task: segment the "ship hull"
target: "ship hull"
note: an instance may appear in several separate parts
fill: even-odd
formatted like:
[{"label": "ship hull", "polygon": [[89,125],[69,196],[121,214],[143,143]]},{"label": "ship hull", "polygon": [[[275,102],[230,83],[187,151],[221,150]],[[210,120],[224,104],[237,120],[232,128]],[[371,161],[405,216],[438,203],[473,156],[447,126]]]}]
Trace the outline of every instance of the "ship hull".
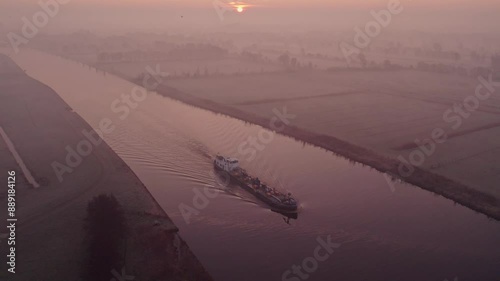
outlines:
[{"label": "ship hull", "polygon": [[225,171],[216,165],[214,163],[214,168],[217,170],[222,172],[229,176],[231,183],[235,184],[241,187],[262,201],[275,210],[282,211],[290,212],[294,212],[298,210],[296,205],[288,205],[277,202],[259,192],[258,192],[246,183],[244,182],[240,179]]}]

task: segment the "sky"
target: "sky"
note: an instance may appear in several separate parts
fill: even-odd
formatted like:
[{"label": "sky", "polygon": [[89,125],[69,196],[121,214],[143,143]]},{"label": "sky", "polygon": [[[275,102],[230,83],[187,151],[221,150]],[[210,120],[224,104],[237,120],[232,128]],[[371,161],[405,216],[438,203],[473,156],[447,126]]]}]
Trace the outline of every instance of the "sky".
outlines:
[{"label": "sky", "polygon": [[[246,0],[245,2],[251,4],[259,4],[267,6],[284,8],[289,7],[329,7],[333,6],[342,7],[355,7],[364,8],[376,5],[382,5],[387,4],[390,0]],[[103,0],[64,0],[70,3],[77,3],[92,6],[122,6],[126,5],[155,7],[176,5],[179,6],[200,7],[212,5],[213,0]],[[490,7],[494,5],[499,6],[500,2],[496,0],[419,0],[414,2],[420,6],[432,9],[452,6],[470,9],[476,7]],[[4,0],[3,3],[16,5],[25,4],[35,5],[41,0]],[[402,3],[407,2],[412,2],[412,0],[401,0]],[[41,1],[47,2],[50,0],[42,0]]]},{"label": "sky", "polygon": [[[198,26],[215,28],[230,24],[292,26],[331,28],[352,28],[372,19],[371,11],[378,11],[386,8],[389,2],[398,0],[246,0],[244,13],[224,13],[224,20],[222,20],[214,7],[234,0],[64,0],[68,4],[60,5],[57,15],[52,19],[48,30],[71,29],[124,29],[167,29]],[[399,22],[391,28],[422,30],[489,32],[499,29],[500,0],[399,0],[404,7],[404,12],[397,16]],[[0,0],[0,25],[8,29],[21,28],[23,16],[29,19],[37,12],[41,10],[39,3],[57,0]]]}]

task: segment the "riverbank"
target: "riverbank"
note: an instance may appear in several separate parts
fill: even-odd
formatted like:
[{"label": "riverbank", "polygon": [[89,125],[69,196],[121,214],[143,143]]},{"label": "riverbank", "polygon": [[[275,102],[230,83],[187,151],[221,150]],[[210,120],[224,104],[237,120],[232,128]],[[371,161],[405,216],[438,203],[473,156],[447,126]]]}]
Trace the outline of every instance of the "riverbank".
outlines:
[{"label": "riverbank", "polygon": [[[348,159],[371,167],[392,177],[422,188],[435,193],[478,212],[482,213],[497,220],[500,220],[500,201],[492,195],[484,193],[466,185],[446,177],[415,166],[415,170],[410,176],[402,178],[399,174],[398,168],[400,164],[398,160],[378,153],[370,149],[350,143],[332,136],[315,133],[293,125],[289,125],[280,133],[325,149],[333,152],[338,155]],[[166,85],[162,85],[156,90],[160,94],[197,107],[217,113],[226,115],[243,121],[252,123],[271,130],[269,119],[250,112],[241,110],[234,107],[194,96]],[[121,77],[140,85],[141,81],[136,80],[125,77]]]},{"label": "riverbank", "polygon": [[[88,201],[99,194],[113,194],[123,206],[130,233],[127,242],[124,269],[114,269],[120,274],[124,272],[138,280],[213,280],[208,274],[178,233],[178,229],[134,173],[116,153],[104,142],[92,146],[90,152],[60,178],[53,169],[54,162],[68,164],[68,148],[75,148],[87,138],[83,132],[89,132],[93,129],[61,99],[57,93],[50,88],[26,75],[9,57],[0,54],[0,125],[14,145],[16,150],[40,187],[34,188],[21,175],[21,171],[6,145],[1,140],[0,150],[5,156],[0,161],[2,171],[16,170],[18,176],[16,188],[16,258],[16,275],[5,275],[7,262],[2,262],[0,269],[3,276],[16,280],[29,280],[40,278],[47,280],[81,280],[82,266],[85,260],[86,249],[84,245],[84,221]],[[6,193],[0,193],[1,206],[7,206]],[[1,243],[2,254],[6,252],[7,243]],[[3,212],[0,218],[5,221],[7,213]],[[2,173],[2,181],[7,173]]]}]

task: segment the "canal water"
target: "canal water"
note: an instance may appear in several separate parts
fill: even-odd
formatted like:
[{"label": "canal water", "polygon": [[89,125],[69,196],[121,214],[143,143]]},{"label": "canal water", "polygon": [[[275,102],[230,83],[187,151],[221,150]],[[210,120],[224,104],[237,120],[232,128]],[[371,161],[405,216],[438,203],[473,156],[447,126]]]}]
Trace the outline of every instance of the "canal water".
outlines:
[{"label": "canal water", "polygon": [[[136,85],[76,62],[31,50],[25,50],[13,58],[29,75],[54,89],[73,109],[96,129],[103,118],[110,118],[115,126],[114,132],[104,135],[105,140],[135,172],[179,228],[181,235],[215,280],[223,281],[320,280],[357,280],[416,280],[420,281],[467,280],[500,280],[500,224],[451,201],[411,185],[393,183],[382,174],[370,168],[339,157],[330,152],[277,134],[267,143],[261,143],[253,159],[239,153],[238,146],[249,138],[269,133],[262,128],[236,119],[196,108],[151,92],[146,95],[144,100],[129,105],[121,101],[121,95],[131,95]],[[300,210],[296,219],[272,211],[238,186],[222,186],[212,172],[212,159],[217,153],[240,158],[241,165],[254,175],[270,184],[292,193],[300,202]],[[329,239],[336,245],[330,252],[320,249],[321,261],[314,251]],[[181,210],[192,210],[188,219]],[[294,265],[301,266],[300,270],[294,269]]]}]

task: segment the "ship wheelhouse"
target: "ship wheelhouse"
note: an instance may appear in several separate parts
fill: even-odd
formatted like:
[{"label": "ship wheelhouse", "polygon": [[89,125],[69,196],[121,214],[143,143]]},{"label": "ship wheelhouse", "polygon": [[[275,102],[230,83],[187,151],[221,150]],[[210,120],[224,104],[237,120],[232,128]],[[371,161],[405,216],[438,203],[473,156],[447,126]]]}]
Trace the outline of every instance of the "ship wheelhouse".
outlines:
[{"label": "ship wheelhouse", "polygon": [[220,168],[225,171],[230,172],[239,169],[239,163],[238,159],[234,158],[228,158],[218,155],[217,155],[214,161],[215,164]]}]

